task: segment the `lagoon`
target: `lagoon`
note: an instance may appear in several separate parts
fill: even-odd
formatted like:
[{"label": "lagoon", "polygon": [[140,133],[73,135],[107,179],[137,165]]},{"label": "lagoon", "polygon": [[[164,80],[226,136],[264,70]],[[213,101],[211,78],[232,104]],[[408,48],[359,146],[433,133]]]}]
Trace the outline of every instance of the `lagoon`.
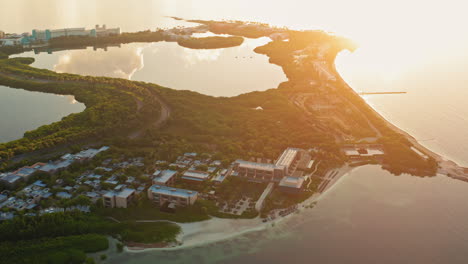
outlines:
[{"label": "lagoon", "polygon": [[20,57],[33,57],[37,60],[31,66],[62,72],[84,75],[103,76],[128,79],[155,83],[163,86],[181,90],[189,90],[213,96],[233,96],[254,91],[262,91],[275,88],[282,82],[288,80],[280,67],[269,63],[267,56],[258,54],[253,51],[256,47],[264,45],[272,40],[268,38],[260,38],[258,39],[246,39],[243,44],[237,47],[218,49],[191,49],[182,47],[173,42],[139,43],[125,44],[120,46],[94,50],[93,48],[59,51],[50,53],[44,52],[37,54],[31,51],[21,54]]},{"label": "lagoon", "polygon": [[78,102],[71,96],[56,95],[10,88],[0,85],[0,142],[6,142],[21,138],[26,131],[36,129],[37,127],[55,122],[72,113],[82,112],[85,108],[84,104]]}]

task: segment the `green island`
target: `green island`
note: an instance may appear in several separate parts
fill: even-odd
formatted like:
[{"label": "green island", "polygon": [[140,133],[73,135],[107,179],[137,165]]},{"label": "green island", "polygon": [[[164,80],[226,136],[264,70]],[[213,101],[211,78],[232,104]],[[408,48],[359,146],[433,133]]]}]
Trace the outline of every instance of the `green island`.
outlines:
[{"label": "green island", "polygon": [[[241,45],[245,38],[270,37],[272,41],[254,51],[268,56],[271,63],[281,66],[288,79],[277,88],[261,92],[253,92],[233,97],[214,97],[193,92],[176,90],[149,83],[113,78],[84,76],[55,72],[31,67],[32,58],[10,58],[8,56],[30,50],[24,47],[0,47],[0,84],[14,88],[73,96],[87,106],[83,112],[67,116],[60,121],[25,133],[22,139],[0,144],[0,171],[7,173],[34,163],[64,158],[62,154],[79,155],[84,148],[107,146],[111,148],[84,161],[74,160],[66,169],[49,172],[38,170],[14,187],[2,186],[13,197],[20,199],[26,189],[45,190],[35,186],[48,186],[53,195],[71,194],[74,198],[42,199],[33,210],[20,211],[12,220],[0,221],[0,259],[14,259],[16,263],[29,263],[33,258],[38,263],[93,263],[85,254],[104,250],[109,247],[108,237],[113,237],[131,248],[176,246],[184,242],[177,239],[182,229],[175,223],[195,223],[221,217],[227,221],[266,222],[298,210],[299,205],[310,208],[315,204],[308,202],[327,188],[338,178],[354,167],[369,164],[381,164],[383,168],[397,175],[404,173],[420,176],[434,176],[442,166],[456,178],[460,168],[442,163],[442,158],[421,146],[414,139],[386,121],[340,78],[333,65],[337,54],[344,49],[355,50],[354,44],[349,40],[319,31],[300,31],[272,27],[266,24],[236,21],[216,21],[188,20],[201,25],[195,28],[148,31],[96,38],[86,37],[64,37],[51,40],[43,49],[65,49],[75,47],[144,42],[171,41],[188,48],[201,49],[225,48]],[[289,151],[300,155],[294,166],[298,174],[288,175],[301,182],[294,192],[284,192],[280,185],[289,180],[286,176],[279,182],[270,182],[266,176],[250,178],[248,171],[242,178],[240,166],[259,166],[281,170],[285,167],[271,162]],[[187,196],[183,207],[174,200],[154,196],[163,191]],[[68,208],[85,205],[86,213],[78,210],[42,214],[44,208]],[[207,32],[231,35],[227,37],[192,38],[190,34]],[[123,191],[133,198],[118,208],[116,199]],[[171,183],[154,183],[170,174]],[[17,212],[11,206],[0,210],[7,214]],[[379,155],[372,155],[367,151],[377,151]],[[115,249],[122,252],[122,244]],[[119,188],[123,183],[127,189]]]}]

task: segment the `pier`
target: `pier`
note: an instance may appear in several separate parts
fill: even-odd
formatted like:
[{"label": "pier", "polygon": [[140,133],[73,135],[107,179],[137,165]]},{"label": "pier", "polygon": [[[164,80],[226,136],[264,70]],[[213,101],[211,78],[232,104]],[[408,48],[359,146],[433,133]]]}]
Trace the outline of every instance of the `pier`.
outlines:
[{"label": "pier", "polygon": [[361,92],[357,94],[362,95],[374,95],[391,94],[406,94],[407,92],[402,91],[398,91],[396,92]]}]

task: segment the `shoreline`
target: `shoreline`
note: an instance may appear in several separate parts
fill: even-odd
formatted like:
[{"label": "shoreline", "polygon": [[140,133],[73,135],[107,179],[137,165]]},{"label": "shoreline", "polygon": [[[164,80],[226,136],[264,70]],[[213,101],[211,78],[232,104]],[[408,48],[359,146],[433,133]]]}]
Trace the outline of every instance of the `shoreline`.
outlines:
[{"label": "shoreline", "polygon": [[367,102],[364,97],[358,94],[342,77],[336,69],[335,60],[332,65],[333,70],[336,75],[342,83],[356,95],[362,98],[366,104],[368,108],[370,108],[374,115],[380,119],[392,130],[404,136],[416,149],[420,151],[424,154],[435,159],[439,166],[436,174],[442,174],[448,177],[464,181],[468,181],[468,168],[462,166],[458,164],[454,161],[437,153],[434,151],[423,145],[413,136],[401,128],[389,121]]},{"label": "shoreline", "polygon": [[[178,240],[181,244],[175,246],[163,247],[135,248],[125,247],[124,251],[127,253],[135,253],[152,251],[179,250],[213,243],[226,240],[247,233],[264,230],[276,224],[288,220],[292,214],[264,223],[260,219],[260,216],[253,219],[228,219],[214,218],[201,222],[177,224],[181,227],[181,234],[178,235]],[[358,96],[361,97],[376,116],[387,124],[389,128],[407,138],[415,148],[428,156],[432,157],[436,160],[440,167],[436,173],[452,178],[463,180],[459,177],[464,177],[468,178],[462,170],[466,169],[455,162],[433,151],[419,143],[416,138],[410,134],[389,121],[375,109],[345,81],[337,71],[334,62],[332,67],[341,82],[349,89]],[[356,168],[361,167],[350,167],[346,165],[338,169],[339,173],[328,185],[321,193],[316,193],[301,203],[297,204],[299,211],[304,210],[306,205],[312,205],[320,200],[342,180],[346,176]],[[240,223],[241,227],[235,225]],[[218,229],[223,231],[215,231]],[[188,239],[188,243],[184,241]]]},{"label": "shoreline", "polygon": [[[177,237],[178,242],[169,244],[167,243],[154,243],[150,244],[138,243],[128,243],[124,249],[124,253],[135,253],[159,250],[164,251],[185,249],[214,243],[227,240],[248,233],[264,230],[289,219],[294,214],[290,214],[264,223],[260,217],[252,219],[225,219],[212,217],[211,219],[205,221],[189,223],[175,223],[181,227],[181,232]],[[403,135],[416,149],[436,160],[439,166],[437,173],[456,179],[468,181],[468,168],[465,168],[422,145],[417,139],[407,132],[390,122],[374,108],[360,95],[350,86],[343,79],[337,71],[334,62],[331,65],[338,80],[344,84],[347,89],[351,89],[351,92],[363,99],[367,107],[392,130],[399,134]],[[350,167],[346,165],[340,168],[337,175],[326,187],[321,193],[317,192],[303,202],[297,204],[298,210],[300,211],[320,200],[324,197],[346,176],[356,168],[361,167]]]},{"label": "shoreline", "polygon": [[[179,234],[178,239],[182,244],[175,246],[161,248],[148,248],[138,249],[125,247],[125,253],[135,253],[152,251],[156,250],[160,251],[167,250],[179,250],[213,243],[226,240],[247,233],[264,230],[290,218],[291,214],[263,223],[260,217],[252,219],[226,219],[214,218],[201,222],[178,224],[181,228],[181,234]],[[336,69],[335,62],[333,59],[332,68],[338,80],[341,82],[357,96],[363,99],[367,107],[392,130],[408,139],[411,144],[418,150],[426,155],[435,159],[439,166],[437,173],[453,178],[458,179],[465,177],[468,182],[468,178],[463,171],[467,169],[448,159],[424,146],[414,137],[410,134],[389,121],[374,108],[345,81]],[[312,205],[321,199],[341,181],[346,176],[356,168],[361,167],[350,167],[346,165],[339,169],[339,174],[328,185],[321,193],[316,193],[304,201],[297,205],[299,211],[304,210],[306,205]],[[240,228],[236,224],[242,225]],[[218,229],[223,231],[215,231]]]},{"label": "shoreline", "polygon": [[[248,233],[264,230],[289,219],[294,213],[281,217],[275,219],[264,223],[259,216],[253,219],[227,219],[214,217],[205,221],[189,223],[177,223],[181,228],[181,232],[176,239],[183,244],[175,245],[168,245],[168,247],[140,247],[136,248],[125,245],[124,253],[141,253],[151,251],[175,251],[209,244],[227,240]],[[310,197],[297,205],[299,211],[307,209],[307,206],[312,206],[321,199],[340,182],[344,177],[349,175],[356,167],[344,166],[339,168],[339,172],[322,193],[315,193]]]}]

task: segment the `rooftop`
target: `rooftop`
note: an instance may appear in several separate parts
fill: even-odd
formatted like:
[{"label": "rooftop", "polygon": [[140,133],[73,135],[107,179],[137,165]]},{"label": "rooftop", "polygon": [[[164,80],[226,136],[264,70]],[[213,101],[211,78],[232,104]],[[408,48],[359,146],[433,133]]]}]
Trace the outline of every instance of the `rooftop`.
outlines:
[{"label": "rooftop", "polygon": [[174,177],[177,172],[178,171],[169,170],[165,170],[163,171],[158,173],[154,179],[154,181],[155,181],[159,183],[165,183],[169,181],[172,177]]},{"label": "rooftop", "polygon": [[55,195],[58,197],[62,199],[68,199],[72,197],[72,195],[66,192],[59,192]]},{"label": "rooftop", "polygon": [[280,181],[279,186],[284,187],[297,188],[297,189],[301,188],[302,185],[304,181],[304,178],[302,177],[285,177]]},{"label": "rooftop", "polygon": [[272,171],[276,169],[284,169],[284,166],[279,166],[275,164],[265,163],[260,163],[242,160],[236,160],[236,162],[240,167],[249,169],[264,170],[268,170]]},{"label": "rooftop", "polygon": [[183,174],[182,178],[187,179],[193,180],[202,181],[206,180],[209,176],[210,174],[206,172],[196,171],[188,170]]},{"label": "rooftop", "polygon": [[150,190],[154,193],[172,196],[182,197],[184,198],[188,198],[196,196],[199,192],[176,188],[166,186],[158,185],[154,185],[150,187]]},{"label": "rooftop", "polygon": [[43,166],[40,170],[45,172],[49,172],[60,169],[65,168],[72,164],[72,161],[70,160],[65,160],[59,162],[49,163]]},{"label": "rooftop", "polygon": [[118,197],[121,198],[127,198],[132,195],[135,191],[136,190],[132,189],[127,188],[125,189],[115,195]]},{"label": "rooftop", "polygon": [[297,155],[300,150],[295,148],[287,148],[281,155],[275,164],[278,166],[284,166],[289,167],[293,162]]},{"label": "rooftop", "polygon": [[384,155],[384,151],[380,149],[376,148],[345,148],[344,151],[346,156],[361,156],[365,157],[367,156]]},{"label": "rooftop", "polygon": [[10,184],[14,184],[15,183],[19,180],[21,179],[21,177],[14,174],[10,174],[2,178],[1,179],[6,182]]},{"label": "rooftop", "polygon": [[127,198],[132,195],[135,191],[136,190],[132,189],[126,188],[119,192],[111,191],[109,191],[102,196],[106,197],[110,197],[111,198],[115,196],[121,198]]}]

